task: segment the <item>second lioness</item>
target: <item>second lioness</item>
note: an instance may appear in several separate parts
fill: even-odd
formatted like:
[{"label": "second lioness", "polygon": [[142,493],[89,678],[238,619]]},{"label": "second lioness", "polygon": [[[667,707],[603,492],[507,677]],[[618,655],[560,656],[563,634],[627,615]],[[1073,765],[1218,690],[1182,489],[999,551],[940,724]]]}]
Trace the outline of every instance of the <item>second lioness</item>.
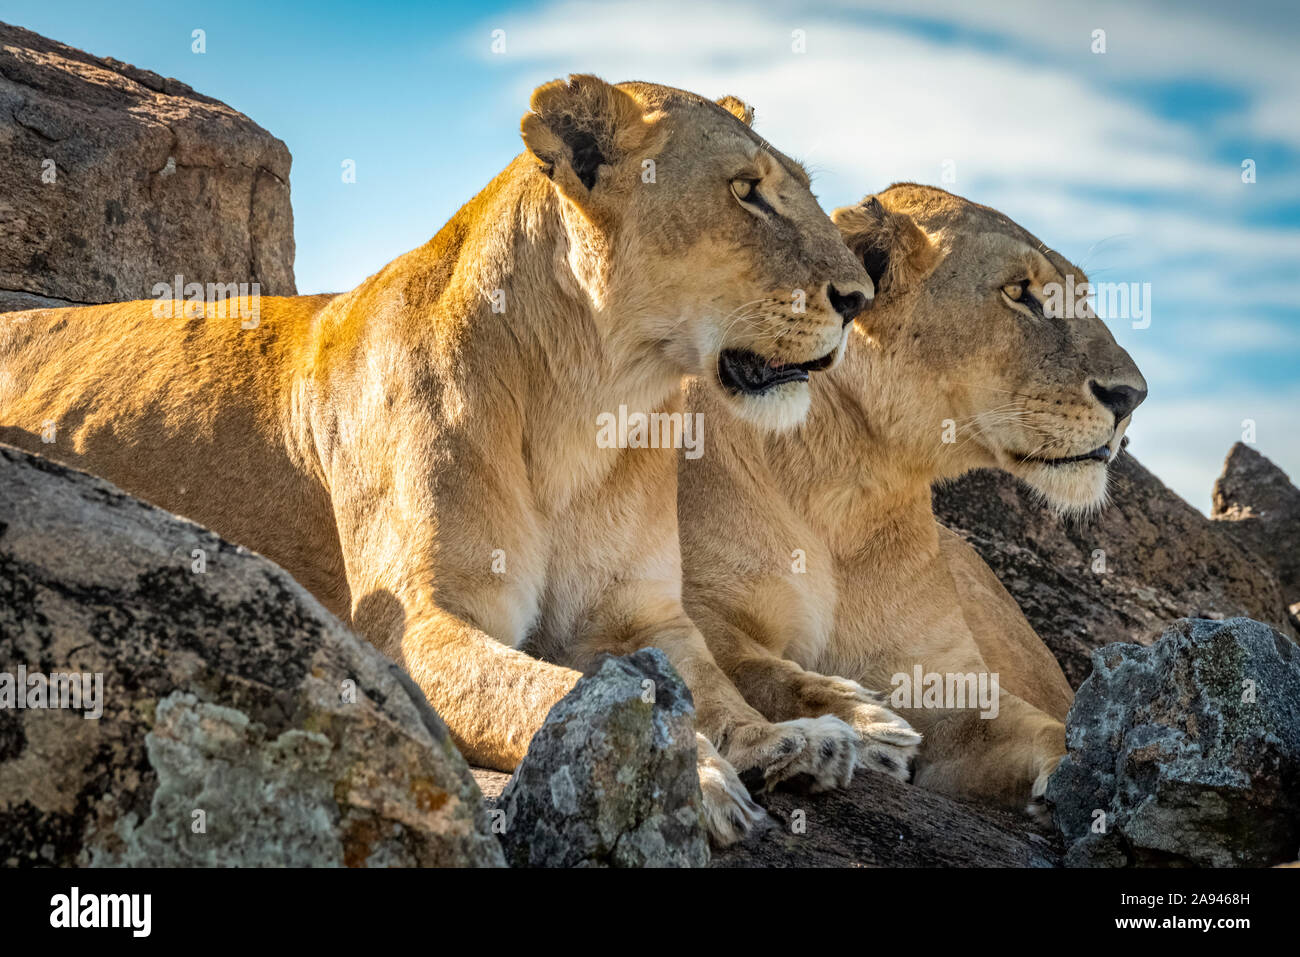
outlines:
[{"label": "second lioness", "polygon": [[[1065,512],[1099,508],[1130,415],[1147,391],[1141,373],[1085,302],[1061,298],[1087,281],[1083,273],[1002,214],[937,189],[902,184],[833,214],[846,242],[876,281],[875,305],[856,320],[844,363],[812,383],[813,405],[806,423],[786,433],[763,435],[722,415],[713,391],[698,385],[687,393],[688,406],[714,424],[707,454],[679,462],[679,523],[683,549],[685,602],[719,663],[750,703],[773,721],[832,713],[853,724],[863,705],[884,700],[861,687],[902,693],[898,711],[924,735],[914,782],[948,792],[1021,806],[1040,796],[1065,747],[1062,721],[1073,697],[1059,666],[987,566],[960,539],[937,524],[931,510],[931,483],[979,467],[1000,467],[1016,475]],[[944,700],[949,689],[966,694],[966,700]]]}]

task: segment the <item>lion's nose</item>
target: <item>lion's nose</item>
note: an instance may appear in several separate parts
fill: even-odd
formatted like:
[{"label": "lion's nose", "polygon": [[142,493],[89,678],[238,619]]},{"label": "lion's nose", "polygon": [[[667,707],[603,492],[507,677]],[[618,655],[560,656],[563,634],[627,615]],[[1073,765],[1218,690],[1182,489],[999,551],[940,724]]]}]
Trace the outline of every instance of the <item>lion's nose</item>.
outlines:
[{"label": "lion's nose", "polygon": [[1105,386],[1093,379],[1089,384],[1092,392],[1100,402],[1112,412],[1117,423],[1130,415],[1147,396],[1147,390],[1121,384],[1110,386]]},{"label": "lion's nose", "polygon": [[828,283],[827,290],[828,299],[832,307],[842,318],[842,322],[846,325],[864,311],[868,303],[868,296],[859,289],[843,292],[837,289],[834,283]]}]

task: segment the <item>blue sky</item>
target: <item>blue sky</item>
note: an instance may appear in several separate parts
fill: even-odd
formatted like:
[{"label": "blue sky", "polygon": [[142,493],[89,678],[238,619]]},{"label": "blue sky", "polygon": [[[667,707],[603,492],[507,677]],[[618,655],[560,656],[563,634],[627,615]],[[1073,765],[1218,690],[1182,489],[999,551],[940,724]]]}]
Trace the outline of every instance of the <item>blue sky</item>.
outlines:
[{"label": "blue sky", "polygon": [[[1300,480],[1300,108],[1300,7],[1292,3],[1094,2],[1086,5],[958,0],[734,4],[703,1],[478,4],[118,0],[0,0],[0,18],[89,51],[174,76],[244,112],[289,144],[300,293],[349,288],[395,256],[425,241],[519,149],[518,122],[533,86],[573,71],[667,83],[713,96],[734,92],[758,108],[757,129],[814,169],[814,189],[828,211],[901,179],[935,183],[1006,212],[1101,281],[1151,283],[1150,326],[1114,319],[1112,329],[1146,374],[1152,395],[1134,419],[1132,450],[1169,485],[1202,510],[1226,452],[1252,419],[1258,448]],[[191,52],[192,30],[206,30],[206,54]],[[342,183],[343,160],[356,161],[357,183]],[[1241,182],[1244,159],[1255,160],[1256,183]],[[1091,52],[1097,29],[1105,31],[1106,53]],[[504,30],[505,53],[492,52],[494,30]],[[802,31],[805,52],[794,52],[794,31]]]}]

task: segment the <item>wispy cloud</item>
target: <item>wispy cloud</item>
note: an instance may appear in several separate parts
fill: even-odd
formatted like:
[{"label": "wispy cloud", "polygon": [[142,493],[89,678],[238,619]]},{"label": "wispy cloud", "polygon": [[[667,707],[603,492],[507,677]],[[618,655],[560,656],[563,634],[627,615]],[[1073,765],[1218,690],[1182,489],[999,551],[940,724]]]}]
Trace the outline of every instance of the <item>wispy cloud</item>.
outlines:
[{"label": "wispy cloud", "polygon": [[[1300,361],[1300,319],[1294,287],[1300,261],[1300,166],[1268,160],[1300,147],[1296,17],[1279,5],[1270,17],[1244,8],[1225,13],[1188,4],[1104,2],[1067,10],[1019,0],[992,5],[933,0],[921,12],[903,0],[810,7],[803,3],[737,7],[705,0],[670,0],[650,8],[635,2],[546,4],[493,22],[506,29],[520,97],[540,78],[590,71],[615,79],[648,78],[713,96],[731,92],[756,105],[760,132],[815,168],[815,188],[828,208],[903,179],[935,183],[1002,209],[1099,278],[1152,283],[1153,323],[1141,331],[1119,322],[1113,331],[1143,367],[1153,393],[1133,426],[1140,456],[1178,492],[1203,509],[1226,450],[1239,436],[1243,417],[1269,424],[1259,432],[1260,448],[1293,473],[1300,473],[1300,435],[1286,425],[1298,407],[1294,373],[1278,372],[1280,354]],[[1242,182],[1243,158],[1257,158],[1257,183]],[[1096,29],[1106,31],[1106,54],[1090,52]],[[791,49],[795,30],[802,31],[806,53]],[[945,169],[956,171],[955,183],[941,182]]]}]

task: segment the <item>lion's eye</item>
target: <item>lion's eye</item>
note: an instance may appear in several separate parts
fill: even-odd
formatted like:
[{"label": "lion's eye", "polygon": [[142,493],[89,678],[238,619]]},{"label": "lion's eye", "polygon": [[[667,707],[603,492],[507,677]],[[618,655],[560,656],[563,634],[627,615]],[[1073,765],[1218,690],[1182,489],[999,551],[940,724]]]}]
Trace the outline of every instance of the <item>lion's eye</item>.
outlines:
[{"label": "lion's eye", "polygon": [[738,200],[745,201],[752,201],[759,180],[738,178],[731,181],[731,189]]},{"label": "lion's eye", "polygon": [[1019,301],[1026,297],[1028,286],[1028,280],[1024,280],[1020,282],[1006,284],[1001,287],[1002,293],[1014,301]]},{"label": "lion's eye", "polygon": [[778,214],[771,205],[758,191],[759,178],[738,178],[730,181],[731,190],[738,201],[750,212],[758,215],[762,218],[774,217]]}]

